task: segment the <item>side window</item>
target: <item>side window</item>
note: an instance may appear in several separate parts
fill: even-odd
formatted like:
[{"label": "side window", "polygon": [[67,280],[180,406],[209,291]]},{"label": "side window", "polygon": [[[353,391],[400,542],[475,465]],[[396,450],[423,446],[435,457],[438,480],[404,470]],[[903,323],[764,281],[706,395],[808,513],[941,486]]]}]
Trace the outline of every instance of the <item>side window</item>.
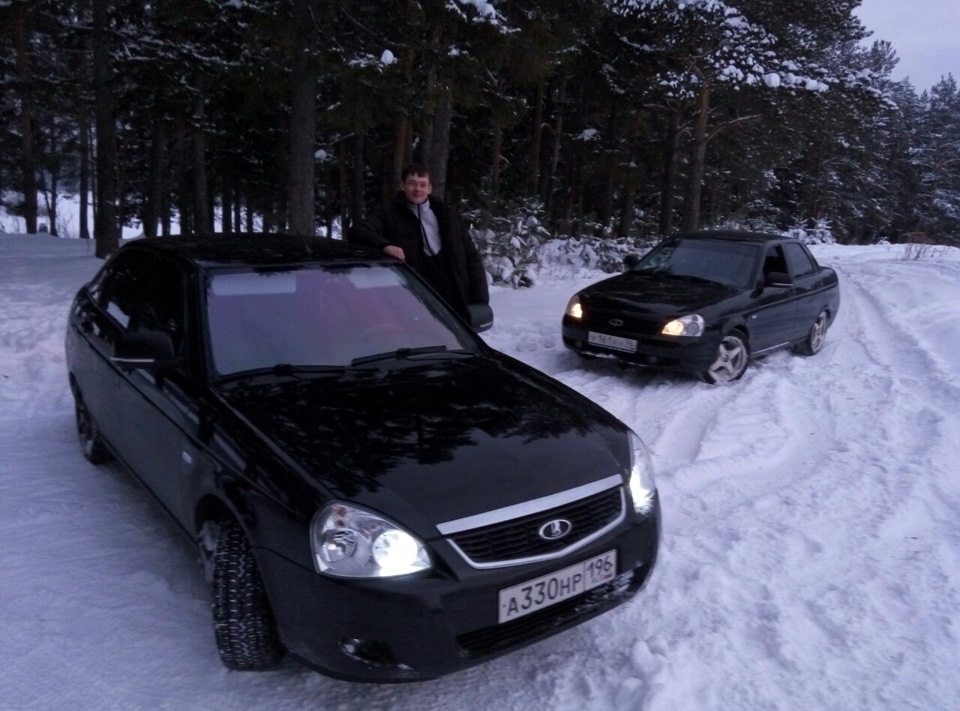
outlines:
[{"label": "side window", "polygon": [[180,269],[173,263],[161,257],[154,262],[150,271],[150,277],[146,288],[143,308],[137,313],[134,327],[165,332],[170,335],[175,348],[179,349],[185,327],[185,284]]},{"label": "side window", "polygon": [[773,272],[779,272],[784,273],[788,272],[787,261],[785,260],[783,250],[778,244],[777,246],[768,247],[765,255],[763,267],[763,276],[765,279]]},{"label": "side window", "polygon": [[111,264],[102,281],[95,289],[94,297],[100,306],[105,310],[126,330],[137,327],[132,323],[136,315],[143,307],[150,279],[150,267],[154,257],[134,252],[118,255]]},{"label": "side window", "polygon": [[137,253],[129,253],[116,259],[101,283],[96,286],[94,298],[126,331],[157,330],[169,333],[173,340],[175,347],[179,348],[185,325],[184,284],[180,271],[175,265],[163,258]]},{"label": "side window", "polygon": [[784,245],[787,262],[794,277],[799,277],[811,274],[816,270],[816,265],[812,258],[807,251],[802,245],[794,243],[789,243]]}]

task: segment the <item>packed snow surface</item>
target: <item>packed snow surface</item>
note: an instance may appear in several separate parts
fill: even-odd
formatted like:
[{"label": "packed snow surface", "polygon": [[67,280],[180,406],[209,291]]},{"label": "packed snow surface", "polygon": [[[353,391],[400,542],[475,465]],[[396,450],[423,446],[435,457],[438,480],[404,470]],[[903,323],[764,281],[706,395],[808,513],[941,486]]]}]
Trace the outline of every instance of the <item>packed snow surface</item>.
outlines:
[{"label": "packed snow surface", "polygon": [[562,347],[558,322],[569,295],[605,275],[578,267],[545,269],[534,289],[491,289],[497,324],[483,336],[490,344],[546,372],[597,402],[636,430],[652,449],[664,511],[661,558],[649,586],[628,605],[529,648],[437,681],[385,686],[332,681],[290,661],[267,673],[233,673],[222,668],[214,645],[207,592],[190,546],[182,544],[143,489],[116,466],[93,467],[80,456],[65,368],[63,338],[70,298],[101,264],[87,241],[3,234],[0,242],[0,709],[201,709],[206,711],[248,709],[580,711],[849,710],[960,710],[960,250],[946,249],[909,261],[898,246],[815,246],[816,258],[840,272],[842,306],[821,353],[809,359],[781,351],[752,364],[741,382],[717,388],[690,378],[580,360]]}]

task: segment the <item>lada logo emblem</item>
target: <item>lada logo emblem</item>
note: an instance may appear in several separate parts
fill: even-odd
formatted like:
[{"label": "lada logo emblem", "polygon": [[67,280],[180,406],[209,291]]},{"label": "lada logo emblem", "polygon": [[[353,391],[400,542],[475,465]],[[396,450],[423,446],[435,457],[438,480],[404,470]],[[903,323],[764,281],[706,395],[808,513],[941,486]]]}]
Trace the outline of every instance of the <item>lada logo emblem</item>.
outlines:
[{"label": "lada logo emblem", "polygon": [[609,320],[609,324],[612,326],[616,327],[620,327],[624,325],[624,321],[618,318],[614,318]]},{"label": "lada logo emblem", "polygon": [[545,540],[550,541],[557,540],[564,537],[572,530],[573,526],[571,522],[565,519],[556,519],[548,522],[541,526],[538,532],[540,537]]}]

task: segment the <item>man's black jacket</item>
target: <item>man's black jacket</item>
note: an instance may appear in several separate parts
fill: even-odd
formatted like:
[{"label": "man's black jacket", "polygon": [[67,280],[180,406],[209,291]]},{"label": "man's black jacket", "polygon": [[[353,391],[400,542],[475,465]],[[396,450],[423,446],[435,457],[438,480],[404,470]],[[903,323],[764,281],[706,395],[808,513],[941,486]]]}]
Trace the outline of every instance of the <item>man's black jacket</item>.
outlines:
[{"label": "man's black jacket", "polygon": [[[446,267],[465,305],[489,303],[489,296],[486,275],[480,255],[462,220],[456,212],[440,199],[430,195],[428,199],[431,209],[437,217],[442,246],[439,256]],[[423,275],[424,246],[423,233],[419,220],[410,207],[402,191],[398,191],[391,203],[376,210],[370,215],[354,223],[347,236],[350,241],[365,244],[382,250],[384,246],[393,245],[403,249],[407,264]]]}]

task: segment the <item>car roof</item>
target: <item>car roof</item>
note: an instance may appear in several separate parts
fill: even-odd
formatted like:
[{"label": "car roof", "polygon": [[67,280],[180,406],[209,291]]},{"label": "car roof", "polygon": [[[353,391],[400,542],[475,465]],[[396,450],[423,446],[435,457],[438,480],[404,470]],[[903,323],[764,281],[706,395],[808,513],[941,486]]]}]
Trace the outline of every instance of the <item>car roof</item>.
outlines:
[{"label": "car roof", "polygon": [[798,241],[794,238],[770,233],[730,230],[708,230],[704,231],[675,234],[673,239],[706,239],[710,240],[759,244],[773,242]]},{"label": "car roof", "polygon": [[121,250],[147,251],[166,254],[187,260],[205,268],[247,265],[258,267],[309,262],[324,262],[389,261],[389,258],[374,249],[340,240],[273,233],[237,233],[239,234],[179,235],[150,238],[138,238],[125,243]]}]

